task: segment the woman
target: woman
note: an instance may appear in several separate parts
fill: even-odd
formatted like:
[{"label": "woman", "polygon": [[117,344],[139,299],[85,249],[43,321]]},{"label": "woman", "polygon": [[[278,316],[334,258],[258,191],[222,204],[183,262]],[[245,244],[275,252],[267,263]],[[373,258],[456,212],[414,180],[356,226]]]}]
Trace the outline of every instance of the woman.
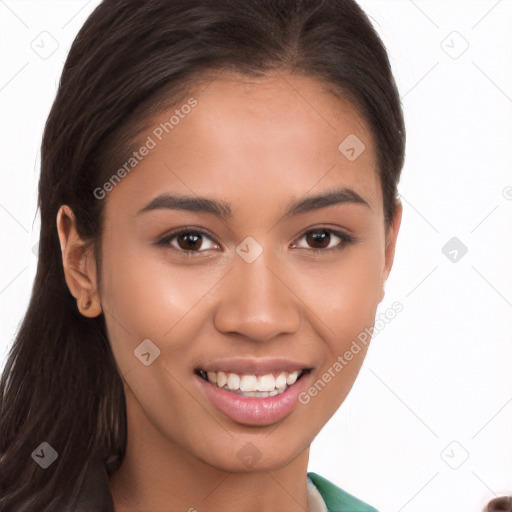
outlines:
[{"label": "woman", "polygon": [[372,511],[376,510],[307,469],[310,443],[348,395],[366,354],[369,340],[360,335],[372,328],[392,264],[402,211],[396,192],[406,148],[403,114],[385,48],[364,13],[353,0],[104,0],[87,20],[71,48],[44,134],[38,204],[41,211],[39,262],[32,297],[1,379],[0,504],[1,511],[202,511]]}]

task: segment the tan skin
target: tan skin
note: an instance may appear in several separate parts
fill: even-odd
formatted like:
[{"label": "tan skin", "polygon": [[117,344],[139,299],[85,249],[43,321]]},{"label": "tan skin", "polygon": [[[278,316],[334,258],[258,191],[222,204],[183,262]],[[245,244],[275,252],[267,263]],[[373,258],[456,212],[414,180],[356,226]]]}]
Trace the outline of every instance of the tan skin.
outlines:
[{"label": "tan skin", "polygon": [[[271,425],[249,426],[235,422],[220,412],[199,391],[194,369],[216,357],[291,358],[308,363],[314,369],[308,377],[312,385],[343,354],[362,330],[373,326],[377,307],[384,296],[384,285],[392,265],[403,207],[398,203],[392,225],[385,230],[383,202],[374,146],[367,125],[348,102],[326,91],[322,84],[308,77],[277,73],[258,80],[224,73],[205,89],[193,95],[199,104],[107,196],[100,283],[92,251],[78,236],[72,211],[63,205],[56,217],[68,287],[80,304],[90,299],[92,305],[81,313],[92,318],[104,311],[111,346],[125,384],[128,429],[127,452],[120,469],[109,479],[117,512],[187,510],[218,512],[307,511],[306,476],[310,443],[343,402],[353,384],[365,356],[364,349],[307,405],[299,405],[284,419]],[[206,197],[230,202],[233,218],[222,220],[209,213],[159,209],[137,215],[137,211],[163,192]],[[342,186],[353,190],[370,204],[342,203],[282,218],[289,203]],[[162,247],[154,243],[173,229],[190,226],[208,231],[199,244],[179,245],[177,238]],[[337,149],[341,141],[354,132],[366,144],[366,150],[352,163]],[[149,366],[142,365],[132,351],[147,337],[158,346],[162,354]],[[235,248],[250,235],[264,248],[262,254],[250,265],[237,254]],[[306,234],[321,227],[347,232],[357,240],[346,244],[332,232],[325,242],[317,242]],[[236,454],[248,441],[258,448],[262,460],[248,468]],[[156,116],[152,127],[170,118],[171,111]],[[186,256],[184,246],[197,250],[193,257]],[[151,132],[151,128],[140,136],[141,144]]]}]

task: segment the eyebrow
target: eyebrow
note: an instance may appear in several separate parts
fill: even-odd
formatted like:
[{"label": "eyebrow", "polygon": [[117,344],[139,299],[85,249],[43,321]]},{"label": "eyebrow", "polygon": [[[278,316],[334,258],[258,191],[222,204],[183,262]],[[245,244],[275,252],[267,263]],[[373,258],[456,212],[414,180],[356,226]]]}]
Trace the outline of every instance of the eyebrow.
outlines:
[{"label": "eyebrow", "polygon": [[[137,212],[137,215],[150,211],[161,209],[183,210],[200,213],[206,213],[211,214],[221,219],[226,220],[232,217],[232,211],[231,206],[228,202],[196,196],[188,196],[169,194],[162,194],[151,201],[145,206]],[[371,207],[369,203],[353,190],[348,188],[341,188],[304,198],[290,203],[283,217],[286,218],[296,215],[339,204],[356,204],[363,205],[370,209]]]}]

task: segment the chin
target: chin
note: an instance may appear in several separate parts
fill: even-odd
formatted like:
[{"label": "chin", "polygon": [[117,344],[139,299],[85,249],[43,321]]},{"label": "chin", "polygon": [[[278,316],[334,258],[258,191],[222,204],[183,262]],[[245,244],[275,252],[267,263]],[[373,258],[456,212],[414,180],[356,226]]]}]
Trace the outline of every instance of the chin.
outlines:
[{"label": "chin", "polygon": [[257,437],[252,441],[242,441],[234,437],[233,442],[229,448],[223,447],[219,447],[217,450],[213,449],[201,459],[207,464],[217,469],[232,473],[258,473],[263,472],[276,471],[288,465],[306,448],[275,446],[276,442],[271,441],[273,433],[262,434],[260,441]]}]

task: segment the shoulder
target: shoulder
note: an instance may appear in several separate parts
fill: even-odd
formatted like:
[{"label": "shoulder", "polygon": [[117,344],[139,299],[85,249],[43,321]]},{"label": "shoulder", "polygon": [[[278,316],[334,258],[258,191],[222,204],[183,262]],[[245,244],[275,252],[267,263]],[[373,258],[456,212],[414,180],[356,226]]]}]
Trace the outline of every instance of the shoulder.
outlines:
[{"label": "shoulder", "polygon": [[319,491],[327,506],[329,512],[378,512],[376,509],[339,488],[329,481],[316,473],[310,472],[307,475]]}]

